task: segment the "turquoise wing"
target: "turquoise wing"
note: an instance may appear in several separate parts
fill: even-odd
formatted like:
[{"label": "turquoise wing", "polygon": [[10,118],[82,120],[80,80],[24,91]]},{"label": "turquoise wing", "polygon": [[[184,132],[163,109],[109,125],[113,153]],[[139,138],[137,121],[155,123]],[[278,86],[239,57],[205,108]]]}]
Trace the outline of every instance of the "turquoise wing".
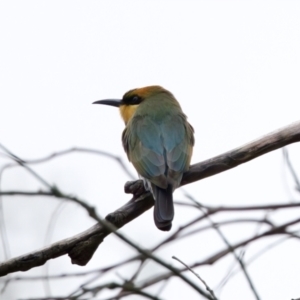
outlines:
[{"label": "turquoise wing", "polygon": [[140,175],[148,179],[154,184],[162,188],[167,188],[168,183],[178,186],[182,177],[182,173],[188,169],[192,152],[193,142],[193,131],[191,126],[187,122],[184,115],[168,116],[161,122],[155,122],[149,117],[136,116],[128,123],[126,128],[123,133],[122,139],[124,148],[130,160]]},{"label": "turquoise wing", "polygon": [[170,171],[169,177],[173,173],[182,173],[188,170],[190,163],[193,148],[194,144],[194,131],[191,125],[186,121],[186,117],[183,113],[172,117],[162,124],[162,133],[164,142],[164,146],[166,150],[166,158],[168,167]]}]

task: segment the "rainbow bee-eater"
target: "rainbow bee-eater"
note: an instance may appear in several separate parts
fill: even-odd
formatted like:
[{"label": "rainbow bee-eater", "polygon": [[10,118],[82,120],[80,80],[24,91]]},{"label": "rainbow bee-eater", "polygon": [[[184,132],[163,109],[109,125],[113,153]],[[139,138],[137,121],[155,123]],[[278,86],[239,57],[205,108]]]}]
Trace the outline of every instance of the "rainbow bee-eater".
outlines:
[{"label": "rainbow bee-eater", "polygon": [[149,86],[143,88],[133,89],[124,94],[123,99],[109,99],[96,101],[94,104],[104,104],[119,107],[120,112],[126,126],[123,132],[122,137],[123,146],[130,162],[132,163],[140,176],[144,181],[145,188],[151,191],[155,201],[154,208],[154,218],[156,226],[161,230],[166,231],[170,230],[172,225],[172,221],[174,217],[173,192],[180,184],[184,172],[189,169],[194,143],[194,133],[193,128],[187,121],[187,117],[183,112],[178,102],[170,92],[159,86]]}]

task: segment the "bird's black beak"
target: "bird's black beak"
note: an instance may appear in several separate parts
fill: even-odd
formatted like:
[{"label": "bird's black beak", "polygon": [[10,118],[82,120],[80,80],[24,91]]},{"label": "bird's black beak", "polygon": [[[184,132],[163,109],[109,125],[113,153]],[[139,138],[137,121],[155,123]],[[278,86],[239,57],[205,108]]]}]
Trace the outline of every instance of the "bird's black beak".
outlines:
[{"label": "bird's black beak", "polygon": [[103,100],[99,100],[92,103],[95,104],[101,104],[113,106],[118,107],[121,105],[121,100],[119,99],[107,99]]}]

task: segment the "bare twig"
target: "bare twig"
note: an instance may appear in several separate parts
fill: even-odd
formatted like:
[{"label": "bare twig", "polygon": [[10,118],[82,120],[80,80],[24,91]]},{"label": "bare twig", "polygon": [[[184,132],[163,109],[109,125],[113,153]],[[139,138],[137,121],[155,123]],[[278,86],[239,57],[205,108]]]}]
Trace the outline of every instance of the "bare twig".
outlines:
[{"label": "bare twig", "polygon": [[187,265],[179,259],[177,257],[173,256],[171,257],[179,262],[183,265],[197,277],[204,285],[207,291],[210,293],[214,300],[218,300],[217,299],[213,291],[200,276],[199,274],[198,274],[194,271]]},{"label": "bare twig", "polygon": [[[133,294],[137,294],[149,299],[158,300],[160,300],[161,299],[141,290],[140,288],[134,286],[133,284],[126,282],[124,284],[114,283],[115,282],[107,284],[100,286],[95,287],[97,288],[89,289],[85,288],[84,292],[90,292],[95,296],[97,293],[105,288],[110,289],[122,288],[124,291],[129,292],[127,295]],[[119,299],[115,297],[112,298],[107,298],[107,300],[112,299]],[[123,294],[122,297],[124,296]]]},{"label": "bare twig", "polygon": [[[121,157],[117,156],[105,151],[100,151],[100,150],[81,147],[75,147],[55,152],[45,157],[37,159],[22,159],[23,164],[37,164],[46,162],[58,157],[66,155],[72,153],[85,153],[98,155],[106,157],[115,160],[120,166],[130,179],[134,180],[137,176],[134,176],[126,166],[124,162]],[[16,166],[16,164],[7,164],[6,166],[7,168]]]},{"label": "bare twig", "polygon": [[[228,248],[232,253],[235,258],[240,265],[241,268],[256,299],[260,300],[260,298],[252,280],[249,275],[247,270],[243,262],[237,254],[219,227],[212,219],[208,214],[207,218],[213,229],[214,228],[215,229]],[[187,197],[196,204],[198,205],[199,210],[201,210],[205,215],[206,213],[202,205],[191,196],[186,193],[186,197]]]},{"label": "bare twig", "polygon": [[5,151],[6,151],[9,156],[11,156],[12,159],[21,166],[25,168],[28,172],[32,174],[33,176],[34,177],[44,185],[51,190],[52,188],[52,186],[42,177],[34,171],[34,170],[27,166],[25,162],[20,158],[14,154],[4,146],[1,144],[0,143],[0,148],[1,148]]},{"label": "bare twig", "polygon": [[86,201],[80,199],[74,196],[63,194],[57,187],[53,186],[50,192],[41,190],[34,192],[36,191],[4,191],[0,192],[0,196],[9,196],[15,196],[19,195],[26,196],[41,196],[54,197],[62,199],[69,200],[79,205],[85,209],[88,212],[89,216],[96,220],[97,220],[97,218],[95,214],[95,209],[94,207],[89,205]]},{"label": "bare twig", "polygon": [[283,150],[283,154],[289,170],[293,178],[296,185],[296,190],[300,192],[300,182],[295,170],[290,160],[288,150],[285,148],[281,149]]},{"label": "bare twig", "polygon": [[[266,231],[256,236],[248,238],[242,241],[231,246],[233,249],[237,249],[254,241],[256,241],[265,237],[274,235],[279,234],[283,234],[288,235],[288,232],[285,231],[288,227],[298,223],[300,223],[300,218],[298,218]],[[228,247],[212,255],[207,258],[193,264],[189,268],[194,268],[206,265],[211,265],[215,263],[224,257],[232,251]],[[167,273],[157,276],[154,278],[144,281],[139,287],[145,288],[155,284],[163,280],[168,279],[173,276],[172,272],[167,272]],[[187,268],[183,268],[179,270],[182,272],[187,271]]]}]

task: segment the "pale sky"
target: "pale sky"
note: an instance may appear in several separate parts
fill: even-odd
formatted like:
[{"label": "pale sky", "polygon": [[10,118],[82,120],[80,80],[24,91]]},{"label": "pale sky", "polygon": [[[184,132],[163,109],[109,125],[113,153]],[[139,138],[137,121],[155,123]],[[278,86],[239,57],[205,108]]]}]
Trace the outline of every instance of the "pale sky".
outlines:
[{"label": "pale sky", "polygon": [[[1,0],[0,5],[0,142],[23,159],[33,159],[76,146],[103,150],[122,157],[132,172],[136,172],[129,163],[121,145],[121,135],[124,125],[117,110],[111,107],[90,105],[95,100],[121,97],[127,91],[133,88],[156,84],[163,86],[175,95],[195,130],[196,143],[192,163],[199,162],[239,146],[300,119],[300,1],[156,1],[56,1],[15,1]],[[299,199],[284,166],[281,149],[234,169],[184,187],[201,203],[212,205],[231,205],[281,203]],[[72,154],[33,168],[50,183],[55,183],[62,191],[76,195],[97,208],[97,212],[103,217],[128,201],[130,197],[122,192],[124,184],[129,179],[115,162],[104,157],[82,154]],[[59,203],[57,199],[45,198],[5,197],[3,204],[11,257],[44,247],[48,223]],[[282,300],[300,297],[299,276],[299,242],[291,240],[262,256],[248,268],[262,299]],[[224,247],[219,237],[211,232],[173,244],[158,252],[159,256],[175,266],[180,267],[171,257],[175,255],[188,264],[200,260]],[[104,241],[87,267],[72,266],[65,256],[47,263],[50,274],[82,271],[104,266],[131,255],[135,252],[112,235]],[[66,204],[57,218],[51,242],[79,233],[95,223],[76,204]],[[121,232],[145,248],[155,245],[169,233],[156,230],[151,210],[124,227]],[[43,187],[24,170],[15,168],[4,173],[1,185],[2,190],[36,190]],[[220,294],[222,300],[255,299],[241,271],[229,281]],[[9,284],[2,299],[11,299],[45,296],[42,282]],[[234,260],[231,255],[214,265],[196,270],[213,289],[224,276]],[[199,299],[190,288],[174,279],[161,294],[162,299]],[[224,228],[224,233],[232,243],[254,232],[255,226],[246,226]],[[52,281],[51,287],[53,295],[67,295],[81,280],[70,281]],[[195,216],[195,212],[177,206],[172,232]],[[300,175],[299,145],[289,146],[290,156]],[[165,270],[150,263],[141,277]],[[258,242],[247,249],[249,257],[267,244]],[[45,275],[45,267],[39,267],[21,275]],[[285,212],[274,221],[279,223],[292,215]],[[183,192],[176,191],[174,199],[184,200]],[[103,279],[105,283],[118,277],[115,273]],[[119,270],[123,277],[134,268]],[[0,260],[5,258],[0,245]],[[0,156],[1,166],[7,161]],[[126,299],[140,299],[134,296]]]}]

